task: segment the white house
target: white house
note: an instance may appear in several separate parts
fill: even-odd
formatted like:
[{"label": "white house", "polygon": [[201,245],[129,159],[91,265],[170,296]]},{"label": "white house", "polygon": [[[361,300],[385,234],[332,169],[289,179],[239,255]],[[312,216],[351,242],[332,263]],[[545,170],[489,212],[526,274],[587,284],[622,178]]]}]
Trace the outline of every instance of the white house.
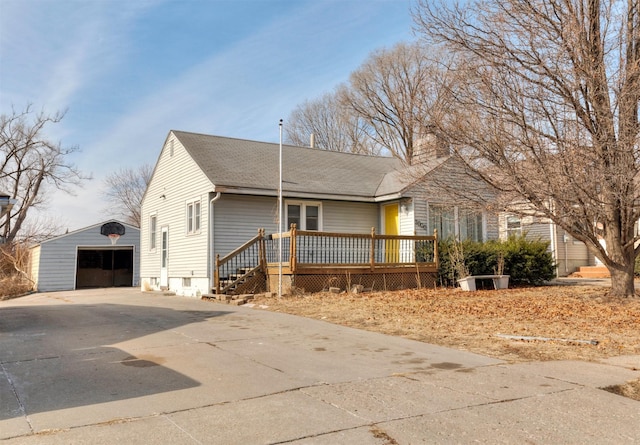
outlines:
[{"label": "white house", "polygon": [[[142,203],[141,222],[141,285],[143,289],[169,289],[181,295],[194,296],[210,292],[213,286],[213,272],[216,255],[225,255],[255,236],[260,227],[268,233],[278,233],[279,144],[252,141],[170,130],[160,153]],[[376,233],[394,235],[430,235],[437,229],[440,237],[456,236],[481,240],[498,238],[498,217],[479,207],[470,205],[465,196],[491,192],[480,180],[471,178],[454,158],[436,150],[425,147],[423,164],[406,169],[396,158],[358,155],[284,145],[283,150],[283,225],[286,229],[294,222],[300,230],[346,233],[370,233],[373,227]]]},{"label": "white house", "polygon": [[[16,200],[11,198],[7,193],[0,191],[0,218],[4,217],[12,208],[16,204]],[[0,235],[0,244],[4,243],[4,238]]]},{"label": "white house", "polygon": [[113,219],[46,240],[30,248],[30,256],[31,262],[30,277],[34,284],[34,289],[39,292],[68,290],[97,287],[139,286],[140,240],[140,229]]},{"label": "white house", "polygon": [[10,211],[13,206],[16,202],[16,200],[10,198],[8,194],[1,191],[0,192],[0,217],[4,216],[6,213]]},{"label": "white house", "polygon": [[[563,277],[573,274],[578,277],[589,278],[600,278],[610,276],[609,271],[603,263],[588,250],[585,244],[572,236],[564,229],[549,218],[538,215],[534,211],[524,217],[516,211],[514,212],[504,212],[500,214],[500,239],[505,239],[510,235],[524,235],[530,239],[535,239],[549,242],[549,250],[552,254],[556,269],[556,276]],[[640,226],[636,222],[636,232]],[[515,207],[521,209],[521,205]]]}]

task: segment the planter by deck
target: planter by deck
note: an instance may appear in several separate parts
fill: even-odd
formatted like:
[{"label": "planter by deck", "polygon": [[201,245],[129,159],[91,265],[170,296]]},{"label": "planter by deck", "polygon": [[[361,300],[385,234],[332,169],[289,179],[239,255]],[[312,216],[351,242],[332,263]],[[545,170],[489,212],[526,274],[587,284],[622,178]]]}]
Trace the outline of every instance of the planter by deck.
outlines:
[{"label": "planter by deck", "polygon": [[459,279],[458,282],[462,290],[467,291],[474,291],[476,290],[475,277],[464,277],[466,278]]},{"label": "planter by deck", "polygon": [[476,291],[476,279],[492,279],[495,289],[507,289],[509,281],[509,275],[479,275],[475,276],[470,276],[457,280],[462,290],[467,291]]},{"label": "planter by deck", "polygon": [[493,281],[494,287],[496,289],[507,289],[508,287],[510,275],[502,275],[492,279],[494,280]]}]

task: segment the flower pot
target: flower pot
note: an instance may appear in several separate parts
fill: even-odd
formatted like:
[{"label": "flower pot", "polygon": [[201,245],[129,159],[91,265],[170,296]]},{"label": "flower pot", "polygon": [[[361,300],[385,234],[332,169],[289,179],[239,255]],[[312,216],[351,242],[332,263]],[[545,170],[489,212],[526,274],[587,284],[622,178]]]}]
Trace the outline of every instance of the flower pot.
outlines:
[{"label": "flower pot", "polygon": [[464,277],[466,278],[459,279],[458,282],[462,290],[467,291],[475,291],[476,289],[475,278],[469,277]]},{"label": "flower pot", "polygon": [[507,289],[508,287],[510,275],[503,275],[492,279],[494,280],[493,281],[494,287],[496,289]]}]

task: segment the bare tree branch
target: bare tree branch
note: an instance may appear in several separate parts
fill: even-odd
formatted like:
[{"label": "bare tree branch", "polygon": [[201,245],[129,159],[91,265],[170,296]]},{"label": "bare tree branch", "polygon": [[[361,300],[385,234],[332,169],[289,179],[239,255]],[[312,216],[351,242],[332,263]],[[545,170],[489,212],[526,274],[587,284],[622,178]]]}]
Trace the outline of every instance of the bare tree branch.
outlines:
[{"label": "bare tree branch", "polygon": [[296,107],[287,120],[288,124],[285,128],[287,142],[300,146],[309,146],[311,134],[314,139],[314,148],[319,148],[324,150],[365,154],[379,154],[379,148],[369,138],[366,129],[366,124],[350,109],[341,105],[337,97],[338,93],[328,93],[317,100],[307,101]]},{"label": "bare tree branch", "polygon": [[110,217],[119,216],[126,222],[140,228],[141,218],[141,202],[149,182],[153,173],[153,166],[149,164],[144,164],[137,168],[123,168],[108,175],[104,180],[105,189],[103,193],[109,204],[103,212]]},{"label": "bare tree branch", "polygon": [[13,111],[10,115],[0,115],[0,189],[9,195],[18,202],[0,223],[0,230],[6,241],[10,243],[18,236],[31,208],[44,207],[46,203],[46,191],[52,188],[67,193],[72,193],[73,187],[79,186],[84,179],[89,179],[67,160],[71,154],[79,150],[77,147],[64,147],[47,139],[44,133],[47,126],[58,123],[63,119],[65,113],[59,112],[49,116],[43,112],[34,114],[30,105],[20,112]]},{"label": "bare tree branch", "polygon": [[424,129],[437,123],[445,113],[442,91],[452,78],[448,77],[447,59],[435,45],[428,48],[416,43],[400,43],[391,49],[375,51],[360,68],[351,74],[348,86],[340,91],[340,100],[343,105],[353,110],[367,125],[368,134],[375,143],[408,164],[412,164],[416,143],[425,136]]},{"label": "bare tree branch", "polygon": [[503,192],[504,204],[528,202],[539,213],[551,219],[582,242],[608,266],[613,278],[613,292],[620,296],[634,294],[633,273],[634,261],[639,249],[635,228],[640,215],[638,182],[640,173],[638,104],[640,99],[640,8],[637,0],[479,0],[462,7],[420,0],[414,11],[416,25],[427,41],[445,46],[457,60],[455,88],[448,88],[449,113],[440,123],[440,131],[446,135],[461,158],[488,182]]}]

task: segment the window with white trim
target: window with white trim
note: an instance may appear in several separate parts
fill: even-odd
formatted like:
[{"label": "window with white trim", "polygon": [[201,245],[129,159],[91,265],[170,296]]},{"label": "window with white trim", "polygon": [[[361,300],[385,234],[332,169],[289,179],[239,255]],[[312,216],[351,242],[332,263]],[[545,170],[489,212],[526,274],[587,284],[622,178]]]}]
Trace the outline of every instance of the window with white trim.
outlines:
[{"label": "window with white trim", "polygon": [[520,217],[516,215],[506,215],[506,227],[507,237],[516,236],[522,236],[522,222]]},{"label": "window with white trim", "polygon": [[433,232],[434,229],[438,231],[438,235],[439,239],[456,238],[462,240],[466,239],[481,242],[485,239],[485,231],[484,216],[482,212],[475,210],[454,206],[450,206],[435,204],[428,204],[428,210],[429,232]]},{"label": "window with white trim", "polygon": [[478,242],[483,242],[483,216],[481,212],[468,209],[458,208],[458,216],[459,238],[463,240],[467,239]]},{"label": "window with white trim", "polygon": [[200,202],[198,199],[197,201],[187,202],[187,233],[192,234],[199,233],[201,225],[201,207]]},{"label": "window with white trim", "polygon": [[153,214],[151,216],[150,214],[149,225],[149,242],[150,250],[155,250],[157,241],[156,242],[157,236],[157,215]]},{"label": "window with white trim", "polygon": [[437,229],[439,239],[444,239],[456,237],[455,222],[455,208],[451,206],[435,205],[429,204],[428,210],[429,212],[429,233]]},{"label": "window with white trim", "polygon": [[296,224],[297,229],[311,231],[322,231],[322,204],[318,202],[286,201],[286,221],[285,230],[289,230],[292,224]]}]

